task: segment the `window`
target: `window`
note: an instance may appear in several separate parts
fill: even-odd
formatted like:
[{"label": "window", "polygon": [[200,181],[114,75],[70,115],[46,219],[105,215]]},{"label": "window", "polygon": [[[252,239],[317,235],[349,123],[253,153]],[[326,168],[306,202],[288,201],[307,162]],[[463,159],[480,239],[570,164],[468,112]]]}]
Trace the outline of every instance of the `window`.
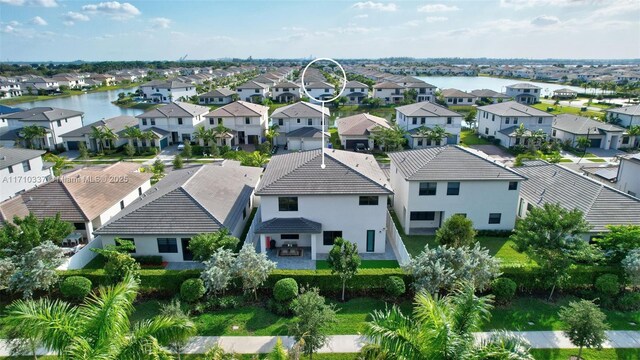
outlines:
[{"label": "window", "polygon": [[411,212],[410,215],[410,220],[413,221],[434,221],[435,219],[435,212],[431,211],[418,211],[416,212]]},{"label": "window", "polygon": [[299,238],[299,234],[281,234],[280,237],[281,240],[298,240]]},{"label": "window", "polygon": [[333,245],[336,238],[341,237],[342,237],[342,231],[324,231],[323,234],[323,245],[327,246],[331,246]]},{"label": "window", "polygon": [[60,127],[61,127],[61,120],[57,120],[57,126]]},{"label": "window", "polygon": [[9,174],[12,174],[13,172],[13,166],[8,166],[8,170]]},{"label": "window", "polygon": [[259,93],[259,89],[255,89],[254,92],[255,93]]},{"label": "window", "polygon": [[379,200],[378,196],[360,196],[359,199],[359,205],[378,205],[379,201]]},{"label": "window", "polygon": [[415,118],[412,118],[412,123],[413,125],[417,125],[417,118],[413,117]]},{"label": "window", "polygon": [[177,253],[178,251],[177,246],[177,242],[176,238],[157,238],[158,252],[161,253]]},{"label": "window", "polygon": [[501,220],[501,213],[490,213],[489,216],[489,224],[500,224]]},{"label": "window", "polygon": [[117,238],[115,239],[115,243],[117,246],[121,245],[121,242],[117,240],[124,240],[132,242],[134,246],[134,249],[130,250],[127,250],[128,253],[135,253],[135,240],[132,238]]},{"label": "window", "polygon": [[284,126],[284,119],[278,119],[278,125],[280,126]]},{"label": "window", "polygon": [[300,124],[301,123],[301,119],[297,118],[299,119],[296,119],[297,123]]},{"label": "window", "polygon": [[512,182],[509,182],[508,190],[517,190],[518,186],[518,182],[514,181],[510,181]]},{"label": "window", "polygon": [[209,120],[209,124],[211,125],[215,125],[215,120],[214,118],[210,118]]},{"label": "window", "polygon": [[448,116],[446,124],[447,123],[448,124],[452,124],[452,119],[453,118],[449,117]]},{"label": "window", "polygon": [[183,123],[183,122],[182,118],[178,118],[177,121],[178,121],[178,125],[182,125]]},{"label": "window", "polygon": [[326,93],[329,93],[329,89],[324,89],[325,94]]},{"label": "window", "polygon": [[460,186],[460,182],[448,182],[447,185],[447,195],[459,195]]},{"label": "window", "polygon": [[622,139],[622,144],[629,144],[629,138],[628,136],[624,136]]},{"label": "window", "polygon": [[308,124],[310,126],[314,125],[313,124],[313,120],[312,119],[308,119],[307,125]]},{"label": "window", "polygon": [[142,195],[142,188],[140,187],[139,186],[138,191],[139,196]]},{"label": "window", "polygon": [[421,125],[425,125],[426,124],[426,120],[424,117],[420,119],[422,120],[420,121]]},{"label": "window", "polygon": [[423,139],[419,139],[417,142],[418,147],[419,146],[423,146]]},{"label": "window", "polygon": [[79,223],[73,223],[74,228],[77,230],[86,230],[86,224],[81,222]]},{"label": "window", "polygon": [[156,125],[156,123],[155,119],[151,119],[151,125],[154,126]]},{"label": "window", "polygon": [[124,201],[125,200],[121,200],[120,203],[120,208],[121,210],[124,209],[125,206]]},{"label": "window", "polygon": [[544,118],[540,117],[538,119],[538,124],[542,124],[543,123],[543,119]]},{"label": "window", "polygon": [[437,182],[421,182],[419,185],[419,195],[422,196],[429,196],[436,195],[437,186]]},{"label": "window", "polygon": [[518,124],[518,118],[514,118],[513,123],[514,124]]},{"label": "window", "polygon": [[279,197],[278,200],[279,207],[279,211],[298,211],[298,198],[296,197]]},{"label": "window", "polygon": [[147,125],[147,119],[142,119],[142,125],[145,126]]},{"label": "window", "polygon": [[26,160],[22,162],[23,172],[27,172],[31,170],[31,166],[30,165],[29,160]]},{"label": "window", "polygon": [[242,216],[243,220],[246,218],[247,214],[246,207],[244,210],[243,208]]},{"label": "window", "polygon": [[488,135],[489,134],[489,130],[488,127],[485,127],[485,132],[484,130],[485,135]]},{"label": "window", "polygon": [[510,119],[508,118],[506,118],[505,123],[505,124],[509,124],[510,123]]}]

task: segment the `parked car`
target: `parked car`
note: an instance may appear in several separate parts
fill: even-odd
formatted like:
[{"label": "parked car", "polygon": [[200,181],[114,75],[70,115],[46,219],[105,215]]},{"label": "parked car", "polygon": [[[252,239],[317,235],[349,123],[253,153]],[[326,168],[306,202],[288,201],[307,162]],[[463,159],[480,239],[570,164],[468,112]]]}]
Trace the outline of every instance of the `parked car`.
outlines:
[{"label": "parked car", "polygon": [[365,144],[364,143],[357,143],[354,148],[354,151],[359,152],[365,152],[370,150],[365,146]]},{"label": "parked car", "polygon": [[184,148],[184,143],[178,143],[178,145],[177,149],[179,150],[183,150]]}]

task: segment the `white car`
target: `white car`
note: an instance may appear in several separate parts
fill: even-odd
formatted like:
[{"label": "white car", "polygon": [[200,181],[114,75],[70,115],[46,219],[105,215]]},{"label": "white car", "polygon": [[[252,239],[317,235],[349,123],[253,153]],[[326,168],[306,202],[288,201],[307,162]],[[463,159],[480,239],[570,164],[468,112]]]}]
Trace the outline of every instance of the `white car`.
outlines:
[{"label": "white car", "polygon": [[177,149],[179,150],[183,150],[184,148],[184,143],[179,143]]}]

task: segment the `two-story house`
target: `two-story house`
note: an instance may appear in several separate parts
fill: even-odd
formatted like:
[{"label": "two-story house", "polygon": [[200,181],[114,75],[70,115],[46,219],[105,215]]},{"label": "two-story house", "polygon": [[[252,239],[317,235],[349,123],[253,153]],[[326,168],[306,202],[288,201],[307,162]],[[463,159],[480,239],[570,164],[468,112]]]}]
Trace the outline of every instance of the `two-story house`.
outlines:
[{"label": "two-story house", "polygon": [[[288,244],[299,251],[298,256],[305,257],[309,252],[311,260],[316,260],[329,252],[336,238],[341,237],[356,244],[359,253],[386,253],[386,231],[387,199],[393,192],[385,176],[372,155],[338,150],[329,150],[325,156],[325,168],[321,168],[322,160],[322,150],[314,150],[277,155],[272,158],[256,191],[256,195],[260,195],[260,216],[261,222],[255,229],[255,233],[260,235],[258,250],[264,252],[274,247],[280,257],[291,254]],[[353,220],[357,213],[357,221]]]},{"label": "two-story house", "polygon": [[219,88],[200,95],[198,97],[199,104],[204,105],[224,105],[233,102],[234,96],[237,96],[237,93],[233,90],[225,88]]},{"label": "two-story house", "polygon": [[333,98],[335,95],[335,89],[333,85],[327,82],[322,81],[310,82],[312,83],[305,84],[305,88],[307,92],[311,98],[310,101],[323,100],[327,100]]},{"label": "two-story house", "polygon": [[5,98],[11,98],[15,97],[22,96],[22,90],[20,84],[16,82],[0,81],[0,99]]},{"label": "two-story house", "polygon": [[299,101],[301,96],[301,86],[297,84],[290,81],[284,80],[272,86],[271,92],[271,96],[274,101],[282,103],[287,103],[292,102]]},{"label": "two-story house", "polygon": [[464,106],[473,106],[478,99],[475,95],[456,89],[444,89],[441,91],[441,95],[444,101],[447,105]]},{"label": "two-story house", "polygon": [[473,222],[474,228],[486,230],[512,230],[515,224],[520,185],[525,177],[506,167],[486,158],[479,153],[459,146],[444,146],[390,153],[391,162],[389,174],[391,185],[394,190],[393,208],[406,234],[433,233],[448,218],[456,214],[462,214]]},{"label": "two-story house", "polygon": [[373,98],[379,98],[383,104],[397,104],[402,102],[404,98],[404,87],[395,83],[391,82],[384,82],[373,85]]},{"label": "two-story house", "polygon": [[629,127],[633,125],[640,125],[640,104],[617,108],[613,108],[606,110],[607,119],[611,119],[618,120],[620,126]]},{"label": "two-story house", "polygon": [[375,145],[373,135],[375,131],[384,128],[390,128],[390,124],[386,119],[366,113],[364,113],[337,119],[335,123],[338,130],[339,139],[343,148],[347,150],[357,150],[358,148],[373,149]]},{"label": "two-story house", "polygon": [[626,154],[618,157],[620,160],[618,168],[616,186],[617,189],[630,195],[640,198],[640,154]]},{"label": "two-story house", "polygon": [[[77,129],[83,126],[83,112],[71,110],[49,107],[39,107],[12,113],[0,115],[0,119],[5,126],[0,126],[0,142],[3,146],[12,147],[17,143],[25,147],[31,147],[27,142],[31,142],[33,147],[53,150],[54,149],[63,147],[63,140],[61,135],[73,130]],[[39,136],[29,139],[25,139],[25,135],[30,136],[24,133],[24,128],[30,126],[36,126],[44,128],[44,136]]]},{"label": "two-story house", "polygon": [[534,104],[540,102],[540,97],[542,88],[532,84],[528,83],[519,83],[515,84],[506,86],[506,90],[505,92],[508,97],[512,98],[519,103],[524,104]]},{"label": "two-story house", "polygon": [[[518,145],[527,145],[529,139],[533,132],[541,130],[548,136],[551,135],[554,116],[550,114],[532,107],[513,101],[510,101],[478,107],[477,110],[476,120],[479,135],[486,137],[493,137],[500,140],[500,145],[507,147]],[[524,133],[520,133],[519,129],[521,125],[524,127]]]},{"label": "two-story house", "polygon": [[347,101],[347,104],[356,105],[362,104],[365,99],[369,97],[369,89],[368,85],[358,81],[348,81],[345,86],[345,90],[342,96],[346,97]]},{"label": "two-story house", "polygon": [[42,150],[34,150],[18,148],[10,148],[0,147],[0,184],[0,201],[3,201],[18,194],[49,181],[53,177],[51,166],[43,162],[42,155],[46,152]]},{"label": "two-story house", "polygon": [[211,111],[208,107],[177,101],[148,111],[135,117],[139,119],[139,127],[141,131],[160,129],[165,135],[158,139],[158,144],[163,148],[168,144],[173,144],[186,141],[191,141],[196,127],[202,124],[205,120],[204,115]]},{"label": "two-story house", "polygon": [[208,129],[214,129],[221,124],[225,127],[230,130],[217,139],[218,145],[226,145],[233,146],[239,144],[250,144],[257,145],[261,143],[268,125],[268,107],[261,105],[243,101],[237,101],[213,110],[205,115],[206,121],[204,126]]},{"label": "two-story house", "polygon": [[[444,107],[428,101],[401,106],[396,108],[396,122],[400,127],[408,132],[407,136],[409,148],[419,148],[449,144],[459,144],[463,116]],[[434,130],[437,126],[445,130],[445,137],[439,140],[430,136],[430,131]]]},{"label": "two-story house", "polygon": [[236,91],[238,95],[239,99],[248,102],[257,103],[261,103],[265,99],[270,97],[270,86],[266,84],[250,80],[236,87]]},{"label": "two-story house", "polygon": [[[276,145],[285,145],[288,150],[308,150],[317,149],[322,147],[322,137],[325,136],[325,148],[328,141],[328,133],[325,131],[328,127],[330,112],[328,108],[307,102],[302,101],[293,104],[278,108],[271,114],[271,124],[278,126],[279,135],[276,140]],[[322,118],[324,112],[325,126],[323,130],[322,125]]]},{"label": "two-story house", "polygon": [[193,96],[197,95],[196,89],[195,85],[186,83],[179,81],[166,81],[162,82],[156,82],[148,83],[144,86],[140,86],[143,93],[143,97],[151,100],[157,103],[170,103],[176,101],[183,101],[187,100]]}]

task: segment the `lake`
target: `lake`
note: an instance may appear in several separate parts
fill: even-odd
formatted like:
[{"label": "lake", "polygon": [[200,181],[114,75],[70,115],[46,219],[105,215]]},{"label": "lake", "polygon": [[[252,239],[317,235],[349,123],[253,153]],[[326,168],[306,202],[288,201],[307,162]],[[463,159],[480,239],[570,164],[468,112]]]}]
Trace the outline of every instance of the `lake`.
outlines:
[{"label": "lake", "polygon": [[425,77],[416,77],[441,89],[452,88],[468,92],[469,91],[480,89],[488,89],[505,93],[505,86],[524,82],[533,84],[542,88],[542,95],[550,95],[555,90],[563,88],[568,88],[580,92],[584,92],[584,88],[559,84],[554,84],[531,81],[508,79],[488,77],[475,77],[453,76],[429,76]]},{"label": "lake", "polygon": [[21,103],[14,106],[16,106],[24,109],[36,107],[53,107],[81,111],[85,114],[83,119],[84,125],[90,124],[99,120],[124,115],[134,116],[143,113],[145,110],[137,109],[122,108],[112,104],[111,102],[117,100],[119,92],[134,92],[137,88],[124,89],[90,93],[74,96],[57,98],[53,96],[51,99]]}]

